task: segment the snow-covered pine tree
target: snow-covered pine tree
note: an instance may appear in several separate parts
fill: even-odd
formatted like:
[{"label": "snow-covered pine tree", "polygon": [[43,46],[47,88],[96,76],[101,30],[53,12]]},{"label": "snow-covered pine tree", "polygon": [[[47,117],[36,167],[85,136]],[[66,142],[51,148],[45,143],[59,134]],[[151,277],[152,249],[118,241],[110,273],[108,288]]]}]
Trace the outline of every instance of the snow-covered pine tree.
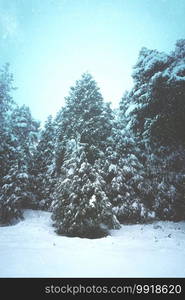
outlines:
[{"label": "snow-covered pine tree", "polygon": [[135,109],[131,112],[132,118],[132,123],[135,134],[139,136],[142,145],[145,158],[144,162],[145,180],[141,185],[141,190],[155,212],[157,217],[161,219],[184,219],[184,210],[185,206],[184,197],[185,153],[184,149],[185,141],[184,137],[185,115],[185,106],[184,102],[185,92],[185,41],[181,40],[177,42],[175,51],[167,55],[154,50],[142,49],[137,63],[134,69],[133,78],[135,83],[134,87],[130,93]]},{"label": "snow-covered pine tree", "polygon": [[12,112],[10,118],[11,126],[11,130],[14,137],[17,140],[19,157],[18,158],[18,164],[20,170],[24,170],[25,178],[27,178],[27,187],[24,191],[25,196],[22,200],[22,207],[28,208],[36,206],[34,191],[33,193],[33,183],[35,179],[31,172],[33,160],[33,154],[37,143],[39,126],[40,124],[39,122],[34,120],[31,114],[29,107],[24,105],[20,107],[16,106]]},{"label": "snow-covered pine tree", "polygon": [[113,210],[121,223],[138,221],[141,222],[145,221],[151,218],[151,213],[150,209],[147,205],[140,189],[140,184],[144,181],[143,156],[138,139],[132,132],[130,128],[130,112],[134,108],[129,97],[129,93],[126,93],[122,99],[118,110],[115,110],[115,118],[113,123],[112,131],[111,142],[107,148],[105,154],[106,160],[105,158],[104,170],[106,185],[106,192],[113,206]]},{"label": "snow-covered pine tree", "polygon": [[35,178],[34,191],[38,203],[38,207],[42,209],[49,209],[51,205],[51,195],[53,192],[55,180],[55,169],[54,165],[55,149],[55,140],[56,130],[55,125],[52,119],[52,116],[49,116],[45,123],[44,127],[41,131],[39,141],[34,153],[33,157],[32,174]]},{"label": "snow-covered pine tree", "polygon": [[0,71],[0,188],[3,183],[2,182],[3,177],[6,175],[9,169],[9,160],[7,148],[8,150],[9,146],[9,145],[11,138],[9,134],[9,127],[8,114],[12,106],[13,102],[13,100],[11,96],[11,92],[13,89],[13,78],[9,71],[9,66],[7,63]]},{"label": "snow-covered pine tree", "polygon": [[[104,157],[104,153],[107,147],[108,139],[110,137],[112,125],[111,122],[111,110],[108,104],[105,104],[96,83],[90,74],[84,73],[82,77],[70,91],[69,97],[66,98],[66,106],[63,108],[58,116],[58,124],[59,124],[57,136],[56,159],[56,167],[59,178],[56,187],[54,211],[53,216],[58,232],[69,235],[70,234],[80,236],[92,236],[92,232],[94,231],[93,237],[98,237],[103,230],[100,222],[109,228],[114,228],[119,227],[119,223],[111,211],[111,207],[104,191],[105,187],[105,182],[101,173],[100,162]],[[70,157],[69,144],[70,140],[74,141],[74,145],[83,145],[83,155],[73,153]],[[77,201],[72,214],[69,210],[72,200],[71,195],[77,193]],[[69,163],[74,160],[75,168],[74,173],[68,175]],[[98,178],[102,177],[97,184],[97,188],[95,188],[95,178],[90,175],[94,172]],[[96,204],[96,209],[92,209],[88,208],[91,202],[92,196]],[[84,173],[80,174],[79,170],[83,164],[84,168]],[[65,223],[62,219],[65,214],[69,217]],[[70,182],[70,189],[64,187],[66,182]],[[76,214],[76,218],[74,230],[70,229],[75,219]],[[87,187],[90,192],[80,193]],[[104,217],[109,215],[109,219]],[[81,178],[83,174],[83,181]],[[86,207],[88,211],[86,214]],[[80,211],[83,210],[84,214]]]},{"label": "snow-covered pine tree", "polygon": [[112,207],[110,202],[102,188],[106,185],[101,174],[98,161],[93,165],[88,162],[86,151],[86,144],[82,144],[72,139],[67,144],[67,149],[61,171],[61,175],[56,186],[56,190],[54,195],[55,201],[53,205],[53,220],[59,234],[63,234],[69,236],[76,236],[90,238],[98,238],[107,235],[109,229],[118,229],[120,225],[112,211]]},{"label": "snow-covered pine tree", "polygon": [[14,220],[22,217],[21,210],[21,200],[24,196],[24,181],[23,170],[20,170],[18,163],[19,152],[18,149],[18,142],[12,131],[10,116],[13,108],[12,105],[14,104],[11,96],[11,92],[13,89],[13,85],[12,87],[13,80],[12,76],[9,72],[9,66],[7,65],[0,71],[0,187],[1,191],[0,198],[0,224],[10,224]]},{"label": "snow-covered pine tree", "polygon": [[143,48],[140,53],[138,61],[135,65],[133,75],[134,83],[134,87],[130,94],[135,107],[133,114],[133,126],[136,131],[144,137],[148,134],[150,136],[150,140],[156,142],[169,145],[184,142],[184,136],[183,132],[185,120],[185,105],[183,99],[184,99],[185,89],[184,76],[185,68],[184,57],[185,40],[181,40],[177,42],[175,51],[169,54],[161,53],[155,50],[150,50]]}]

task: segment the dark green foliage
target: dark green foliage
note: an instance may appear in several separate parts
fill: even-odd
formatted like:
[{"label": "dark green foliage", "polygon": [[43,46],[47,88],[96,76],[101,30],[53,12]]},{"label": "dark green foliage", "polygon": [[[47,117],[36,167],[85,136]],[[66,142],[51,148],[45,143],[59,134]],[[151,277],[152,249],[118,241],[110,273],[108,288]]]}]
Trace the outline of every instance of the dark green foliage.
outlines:
[{"label": "dark green foliage", "polygon": [[183,220],[185,216],[185,206],[184,195],[185,187],[184,183],[185,173],[185,152],[183,146],[178,146],[168,147],[161,146],[158,148],[153,146],[152,149],[148,149],[146,153],[146,160],[144,165],[145,171],[145,180],[141,187],[143,191],[143,199],[150,207],[155,213],[156,218],[161,220]]},{"label": "dark green foliage", "polygon": [[113,210],[121,223],[132,222],[142,222],[150,219],[152,214],[151,210],[144,202],[140,187],[145,178],[145,173],[143,167],[143,161],[142,153],[140,148],[139,141],[129,128],[127,128],[130,121],[127,113],[129,109],[129,102],[126,102],[127,98],[127,93],[120,103],[119,111],[117,112],[112,132],[112,142],[106,150],[105,156],[106,158],[104,166],[104,171],[106,183],[106,192],[113,206]]},{"label": "dark green foliage", "polygon": [[177,220],[184,219],[184,213],[185,203],[184,198],[185,154],[184,150],[185,140],[184,130],[185,124],[185,40],[181,40],[177,42],[175,51],[168,55],[144,48],[141,52],[133,74],[135,84],[129,95],[130,102],[134,107],[130,114],[130,129],[133,129],[134,133],[139,139],[143,155],[143,169],[145,172],[144,180],[140,185],[142,200],[146,206],[155,212],[155,217],[159,219]]},{"label": "dark green foliage", "polygon": [[133,74],[133,78],[135,82],[135,85],[130,95],[133,102],[137,105],[132,115],[136,118],[133,120],[133,129],[145,137],[148,136],[155,142],[159,142],[159,144],[168,145],[185,142],[184,132],[185,120],[185,104],[184,100],[185,96],[185,50],[184,52],[185,44],[185,40],[182,40],[177,42],[175,51],[168,55],[160,53],[155,50],[149,50],[145,48],[141,50],[140,55]]},{"label": "dark green foliage", "polygon": [[18,220],[22,218],[22,214],[21,210],[22,206],[22,202],[27,196],[27,174],[23,172],[20,170],[17,162],[14,162],[7,175],[3,177],[2,193],[0,197],[0,223],[3,224],[7,224],[5,225],[11,224]]}]

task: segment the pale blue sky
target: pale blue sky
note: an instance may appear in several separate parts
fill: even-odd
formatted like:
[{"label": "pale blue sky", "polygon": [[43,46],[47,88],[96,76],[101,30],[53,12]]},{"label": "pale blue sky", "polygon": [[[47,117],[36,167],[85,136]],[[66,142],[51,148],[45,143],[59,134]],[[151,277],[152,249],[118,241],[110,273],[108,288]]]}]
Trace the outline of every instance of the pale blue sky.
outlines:
[{"label": "pale blue sky", "polygon": [[131,88],[132,84],[131,74],[133,66],[136,62],[139,51],[143,46],[168,52],[172,50],[177,39],[185,38],[185,0],[0,0],[0,43],[1,47],[0,58],[0,65],[8,61],[11,65],[11,69],[15,77],[15,85],[19,87],[13,96],[18,103],[29,105],[34,117],[43,121],[50,114],[55,114],[64,103],[64,97],[68,95],[69,89],[81,75],[84,71],[89,71],[98,83],[105,101],[111,101],[115,107],[120,100],[125,90]]}]

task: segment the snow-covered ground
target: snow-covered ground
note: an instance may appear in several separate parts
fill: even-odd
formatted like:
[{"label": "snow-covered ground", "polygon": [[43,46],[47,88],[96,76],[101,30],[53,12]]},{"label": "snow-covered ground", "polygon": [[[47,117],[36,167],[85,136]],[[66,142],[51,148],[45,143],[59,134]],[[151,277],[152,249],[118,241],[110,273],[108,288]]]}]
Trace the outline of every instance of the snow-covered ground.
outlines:
[{"label": "snow-covered ground", "polygon": [[127,225],[118,230],[111,231],[111,236],[95,240],[75,238],[69,238],[56,235],[52,226],[51,214],[47,212],[27,210],[24,212],[25,220],[13,226],[5,227],[0,227],[0,277],[185,277],[185,222],[173,223],[175,222],[158,222],[147,225]]}]

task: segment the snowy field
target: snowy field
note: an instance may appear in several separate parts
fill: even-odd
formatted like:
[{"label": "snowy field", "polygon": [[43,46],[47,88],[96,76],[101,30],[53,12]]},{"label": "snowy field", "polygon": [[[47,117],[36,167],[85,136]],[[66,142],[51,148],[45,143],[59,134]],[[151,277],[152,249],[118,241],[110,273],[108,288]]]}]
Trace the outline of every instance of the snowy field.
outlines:
[{"label": "snowy field", "polygon": [[25,220],[13,226],[5,227],[0,227],[0,277],[185,277],[185,222],[176,223],[172,222],[158,222],[147,225],[127,225],[118,230],[111,231],[111,236],[94,240],[75,238],[69,238],[56,235],[52,226],[51,213],[40,211],[27,210],[24,212]]}]

